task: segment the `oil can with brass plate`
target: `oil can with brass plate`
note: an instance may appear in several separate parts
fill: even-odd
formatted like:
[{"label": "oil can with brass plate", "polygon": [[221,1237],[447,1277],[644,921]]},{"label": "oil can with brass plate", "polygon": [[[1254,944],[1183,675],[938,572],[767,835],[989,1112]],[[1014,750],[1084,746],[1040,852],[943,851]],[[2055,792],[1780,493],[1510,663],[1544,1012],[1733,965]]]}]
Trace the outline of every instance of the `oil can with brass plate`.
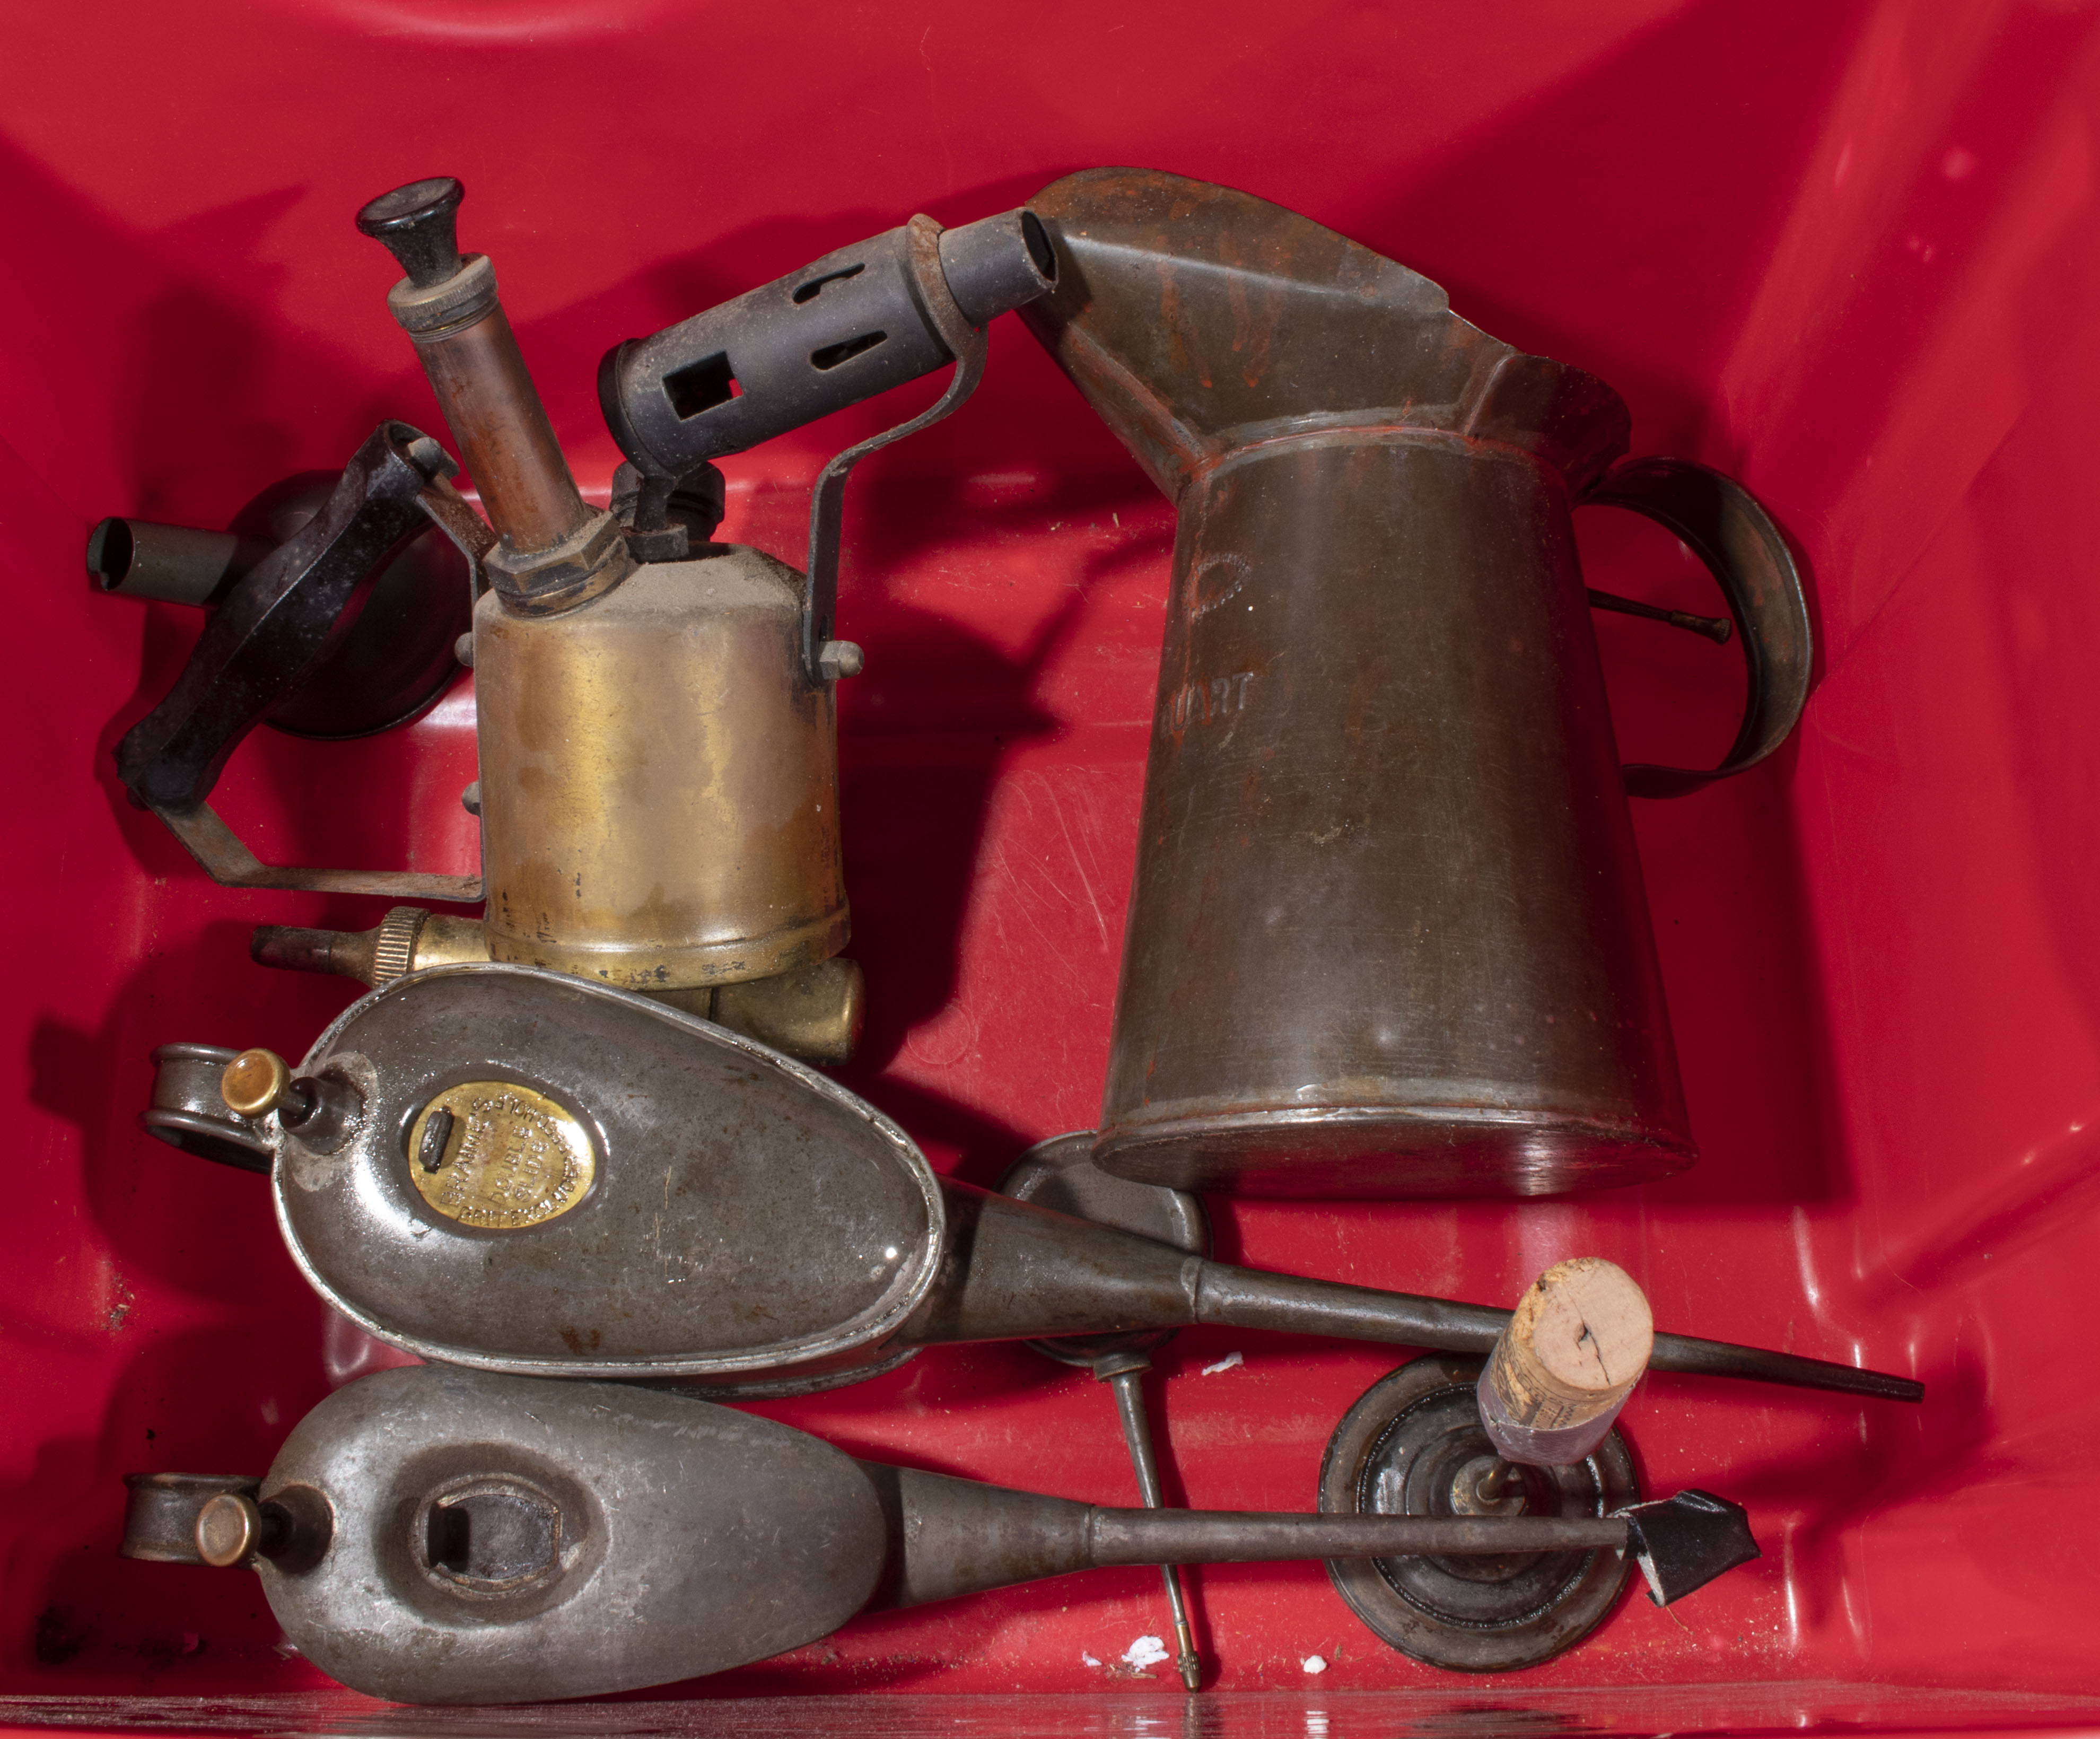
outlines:
[{"label": "oil can with brass plate", "polygon": [[364,1114],[346,1145],[324,1154],[280,1132],[273,1179],[279,1224],[296,1262],[329,1303],[371,1332],[421,1357],[535,1374],[714,1379],[823,1361],[891,1340],[934,1281],[945,1240],[944,1198],[924,1156],[900,1128],[828,1079],[755,1043],[642,997],[565,974],[491,964],[438,969],[405,978],[353,1004],[318,1040],[298,1070],[302,1079],[352,1074],[366,1085]]},{"label": "oil can with brass plate", "polygon": [[[1459,1353],[1489,1353],[1512,1315],[1507,1309],[1242,1269],[1170,1242],[936,1176],[905,1132],[837,1083],[761,1044],[645,998],[564,974],[491,963],[417,973],[360,1000],[324,1033],[296,1070],[256,1066],[237,1075],[232,1089],[249,1106],[251,1072],[269,1089],[259,1123],[198,1088],[200,1047],[163,1047],[169,1101],[187,1107],[186,1127],[223,1132],[245,1167],[249,1143],[267,1148],[280,1225],[298,1265],[329,1302],[377,1337],[428,1359],[512,1374],[682,1380],[752,1397],[832,1388],[891,1369],[928,1344],[1153,1334],[1193,1324],[1306,1333]],[[1775,1352],[1659,1333],[1650,1367],[1914,1401],[1924,1393],[1915,1379]],[[448,1195],[448,1170],[467,1181]]]}]

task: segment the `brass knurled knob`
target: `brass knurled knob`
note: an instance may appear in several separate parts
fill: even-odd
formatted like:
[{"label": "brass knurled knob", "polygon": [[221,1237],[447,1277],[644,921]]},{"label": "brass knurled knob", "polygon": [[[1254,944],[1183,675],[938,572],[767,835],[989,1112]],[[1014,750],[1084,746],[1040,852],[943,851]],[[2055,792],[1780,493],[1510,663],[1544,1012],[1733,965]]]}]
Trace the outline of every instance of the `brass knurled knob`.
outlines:
[{"label": "brass knurled knob", "polygon": [[373,933],[373,946],[369,982],[374,989],[382,988],[414,969],[417,942],[430,913],[425,908],[406,906],[391,909]]},{"label": "brass knurled knob", "polygon": [[238,1115],[252,1119],[265,1116],[284,1102],[292,1079],[289,1066],[281,1057],[267,1048],[252,1048],[241,1053],[226,1066],[220,1079],[220,1094],[228,1107]]}]

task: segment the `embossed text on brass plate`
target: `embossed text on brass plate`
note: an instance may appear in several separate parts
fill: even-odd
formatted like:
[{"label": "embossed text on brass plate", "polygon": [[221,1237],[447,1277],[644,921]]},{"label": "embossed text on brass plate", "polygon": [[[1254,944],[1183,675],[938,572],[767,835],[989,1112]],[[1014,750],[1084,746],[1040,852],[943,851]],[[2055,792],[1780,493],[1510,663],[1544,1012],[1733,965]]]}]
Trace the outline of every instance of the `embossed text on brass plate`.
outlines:
[{"label": "embossed text on brass plate", "polygon": [[521,1229],[544,1223],[569,1210],[587,1193],[594,1176],[595,1156],[587,1131],[571,1113],[543,1094],[510,1082],[469,1082],[444,1090],[424,1106],[409,1132],[407,1172],[425,1201],[437,1212],[466,1225],[498,1229]]}]

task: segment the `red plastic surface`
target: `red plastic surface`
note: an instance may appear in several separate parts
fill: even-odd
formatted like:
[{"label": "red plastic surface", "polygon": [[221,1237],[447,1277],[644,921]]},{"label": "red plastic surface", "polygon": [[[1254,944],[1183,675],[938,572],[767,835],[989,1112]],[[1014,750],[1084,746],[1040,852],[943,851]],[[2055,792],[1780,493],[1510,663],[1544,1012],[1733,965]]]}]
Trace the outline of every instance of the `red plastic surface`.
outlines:
[{"label": "red plastic surface", "polygon": [[[1921,1410],[1654,1377],[1623,1419],[1651,1486],[1710,1485],[1750,1504],[1767,1556],[1669,1612],[1630,1598],[1584,1647],[1518,1679],[1459,1681],[1392,1653],[1356,1623],[1316,1565],[1204,1569],[1194,1599],[1217,1687],[1213,1723],[1322,1735],[1487,1709],[1541,1729],[2100,1722],[2100,1538],[2089,1262],[2100,1224],[2099,699],[2088,407],[2100,369],[2100,20],[2087,3],[1299,5],[677,5],[669,0],[201,0],[13,9],[1,126],[0,553],[8,606],[5,1215],[0,1719],[143,1719],[146,1698],[273,1697],[324,1687],[280,1640],[252,1578],[116,1560],[124,1472],[261,1470],[301,1411],[374,1356],[302,1287],[255,1179],[185,1159],[138,1132],[153,1045],[178,1038],[301,1051],[353,987],[251,966],[254,922],[373,923],[377,903],[217,889],[116,788],[108,749],[180,667],[196,618],[90,594],[80,571],[86,525],[111,511],[212,525],[287,470],[338,465],[382,415],[443,426],[382,300],[393,268],[349,223],[364,198],[421,174],[463,176],[466,245],[486,251],[580,477],[602,490],[614,461],[590,390],[599,352],[923,209],[954,222],[1005,207],[1074,167],[1136,162],[1247,188],[1425,271],[1493,334],[1599,372],[1630,401],[1637,450],[1696,456],[1742,476],[1799,541],[1820,626],[1820,678],[1797,744],[1748,778],[1635,814],[1702,1163],[1667,1185],[1520,1207],[1215,1204],[1223,1252],[1254,1265],[1502,1303],[1560,1256],[1608,1255],[1643,1281],[1662,1326],[1917,1372],[1931,1385]],[[1025,333],[1002,322],[986,387],[953,421],[871,461],[850,491],[841,626],[871,656],[843,703],[848,870],[873,1013],[850,1084],[908,1125],[942,1166],[987,1182],[1027,1143],[1092,1120],[1104,1066],[1171,530],[1169,512]],[[1103,1692],[1113,1704],[939,1704],[999,1730],[1153,1731],[1180,1719],[1124,1652],[1165,1625],[1154,1575],[1114,1571],[880,1618],[691,1693]],[[931,1351],[894,1378],[770,1411],[862,1452],[1078,1498],[1134,1500],[1107,1393],[1017,1347]],[[469,867],[471,707],[465,687],[411,730],[347,748],[257,736],[220,787],[223,811],[280,861]],[[1308,1507],[1327,1432],[1393,1357],[1361,1347],[1202,1331],[1172,1345],[1154,1388],[1174,1499],[1211,1507]],[[1628,758],[1718,753],[1740,702],[1732,654],[1621,618],[1599,622]],[[823,456],[925,401],[930,382],[732,462],[729,534],[800,562],[806,481]],[[1599,511],[1580,516],[1591,583],[1708,608],[1705,580],[1662,533]],[[379,1719],[333,1696],[198,1709],[234,1724]]]}]

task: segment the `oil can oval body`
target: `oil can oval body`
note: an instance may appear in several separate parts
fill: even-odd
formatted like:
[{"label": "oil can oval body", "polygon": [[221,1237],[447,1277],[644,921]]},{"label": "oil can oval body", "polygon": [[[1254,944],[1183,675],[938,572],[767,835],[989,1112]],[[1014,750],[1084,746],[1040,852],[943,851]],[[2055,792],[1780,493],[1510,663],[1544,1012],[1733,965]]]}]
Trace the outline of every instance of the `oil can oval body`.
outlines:
[{"label": "oil can oval body", "polygon": [[945,1233],[942,1196],[927,1162],[901,1129],[838,1085],[765,1047],[640,997],[543,971],[488,964],[418,973],[360,1000],[321,1037],[302,1066],[306,1074],[347,1079],[364,1094],[364,1114],[340,1150],[321,1154],[280,1132],[274,1185],[280,1225],[297,1262],[330,1303],[377,1336],[428,1358],[514,1372],[646,1377],[722,1375],[828,1357],[878,1343],[895,1331],[933,1281]]},{"label": "oil can oval body", "polygon": [[801,576],[757,550],[723,545],[721,553],[693,561],[646,564],[600,598],[556,616],[523,616],[486,594],[476,610],[474,647],[488,938],[492,959],[571,973],[624,988],[657,991],[757,979],[830,957],[845,945],[850,925],[841,866],[834,698],[831,686],[805,679],[800,649]]},{"label": "oil can oval body", "polygon": [[257,1560],[272,1612],[302,1655],[343,1684],[377,1697],[425,1703],[510,1702],[587,1696],[698,1676],[827,1635],[866,1604],[883,1573],[889,1543],[878,1494],[858,1464],[830,1445],[771,1421],[693,1401],[609,1384],[562,1384],[427,1366],[383,1372],[338,1390],[293,1430],[262,1485],[265,1502],[302,1496],[330,1517],[324,1556],[310,1565]]}]

